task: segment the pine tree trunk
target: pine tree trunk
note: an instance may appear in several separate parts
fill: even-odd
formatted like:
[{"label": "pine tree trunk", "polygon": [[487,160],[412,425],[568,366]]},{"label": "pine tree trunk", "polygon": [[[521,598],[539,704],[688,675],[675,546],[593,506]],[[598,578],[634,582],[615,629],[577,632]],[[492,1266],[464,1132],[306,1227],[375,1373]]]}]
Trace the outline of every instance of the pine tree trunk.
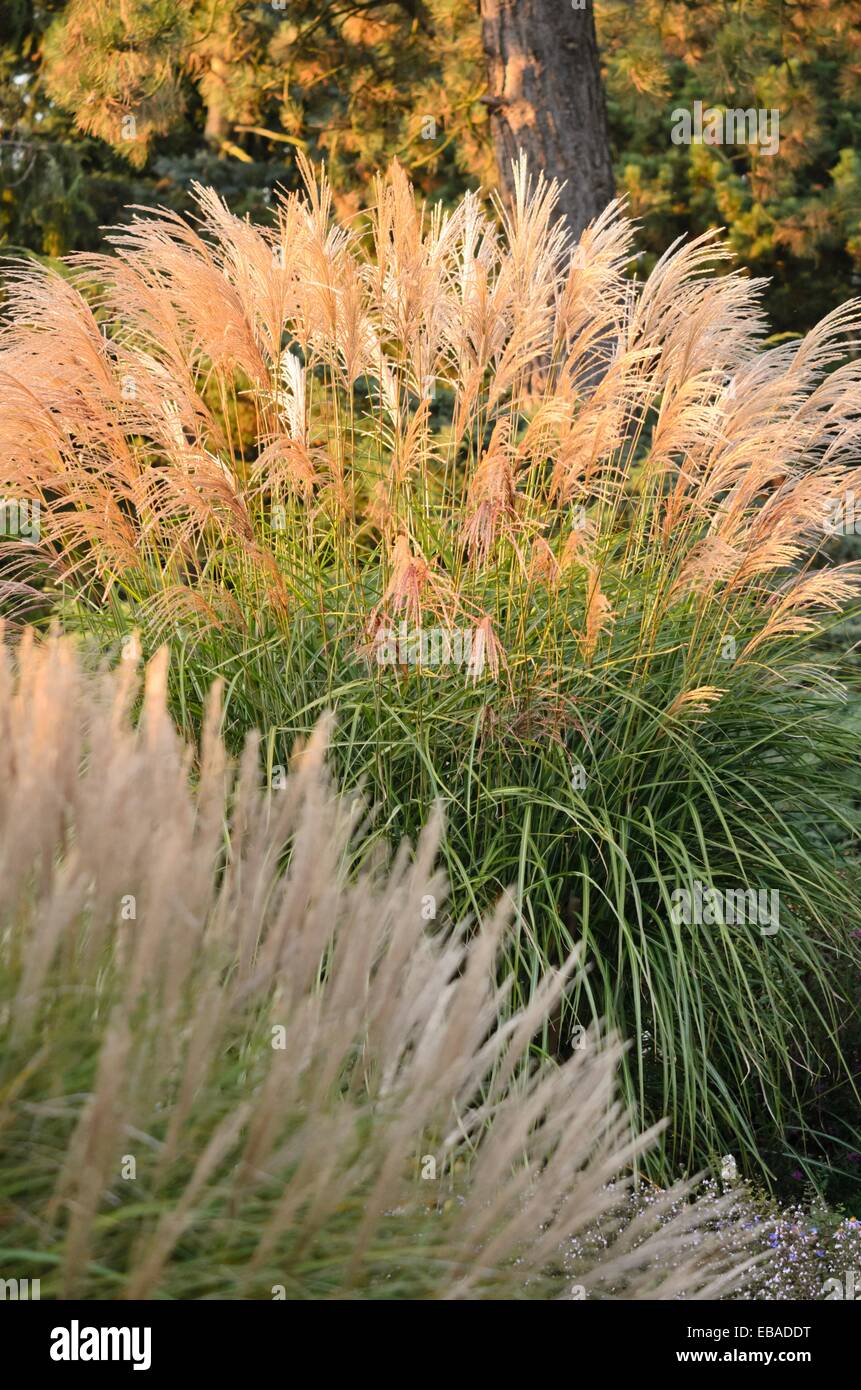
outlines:
[{"label": "pine tree trunk", "polygon": [[574,8],[571,0],[480,0],[484,49],[487,61],[489,88],[487,100],[502,194],[509,201],[513,188],[511,162],[524,150],[532,170],[565,182],[558,205],[576,236],[615,196],[605,102],[600,73],[594,17],[589,0],[586,8]]},{"label": "pine tree trunk", "polygon": [[225,79],[229,63],[223,58],[216,55],[210,59],[210,68],[207,78],[204,95],[206,114],[204,137],[209,144],[218,149],[231,133],[231,124],[227,112],[227,93]]}]

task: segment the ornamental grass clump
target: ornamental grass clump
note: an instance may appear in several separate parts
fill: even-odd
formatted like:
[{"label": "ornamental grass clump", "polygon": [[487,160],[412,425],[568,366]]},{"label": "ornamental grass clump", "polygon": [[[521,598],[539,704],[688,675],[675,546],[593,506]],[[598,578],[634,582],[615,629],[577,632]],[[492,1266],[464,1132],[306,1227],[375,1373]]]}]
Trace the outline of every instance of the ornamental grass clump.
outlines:
[{"label": "ornamental grass clump", "polygon": [[[346,226],[334,220],[327,181],[305,165],[306,192],[280,195],[271,227],[236,219],[212,190],[198,189],[198,223],[156,209],[111,233],[111,254],[74,256],[62,271],[26,265],[10,272],[0,352],[0,486],[9,497],[39,502],[39,535],[10,538],[3,557],[6,599],[21,609],[49,604],[106,650],[140,629],[145,652],[172,643],[171,707],[189,735],[199,729],[212,676],[225,680],[224,731],[232,749],[257,726],[271,777],[328,707],[339,715],[331,751],[343,786],[369,785],[386,833],[416,835],[435,800],[446,803],[445,861],[458,910],[482,911],[513,884],[517,927],[510,950],[520,999],[580,941],[589,970],[546,1031],[545,1046],[563,1056],[575,1029],[605,1016],[636,1044],[622,1064],[626,1097],[643,1119],[669,1112],[672,1124],[650,1163],[659,1177],[732,1151],[770,1179],[792,1153],[812,1173],[822,1154],[807,1116],[809,1097],[850,1085],[840,1043],[858,971],[857,762],[839,672],[819,641],[857,593],[856,566],[821,564],[824,525],[855,487],[861,399],[857,303],[838,309],[800,341],[768,342],[760,306],[761,285],[727,266],[728,251],[711,235],[671,247],[644,281],[630,278],[633,225],[614,204],[574,244],[554,213],[557,190],[518,165],[515,205],[493,217],[471,193],[451,211],[419,209],[401,169],[378,181],[373,210]],[[777,931],[716,913],[714,901],[760,901],[779,903]],[[678,902],[709,905],[686,921]]]},{"label": "ornamental grass clump", "polygon": [[[335,795],[324,764],[325,725],[299,750],[279,790],[261,787],[256,738],[233,769],[218,736],[218,700],[210,704],[199,758],[179,738],[165,707],[165,652],[149,666],[139,724],[129,721],[137,664],[128,660],[112,673],[85,677],[71,639],[26,640],[16,664],[0,649],[0,1134],[0,1259],[5,1276],[40,1280],[42,1298],[398,1298],[711,1297],[736,1287],[745,1270],[744,1242],[729,1255],[703,1224],[712,1218],[675,1189],[649,1224],[624,1220],[631,1162],[655,1137],[635,1138],[614,1086],[620,1045],[598,1029],[562,1068],[532,1058],[531,1043],[575,964],[545,978],[528,1008],[504,1021],[494,966],[510,917],[506,904],[468,936],[445,917],[445,878],[435,866],[436,829],[391,858],[353,863],[363,821],[356,800]],[[606,1245],[578,1269],[577,1289],[565,1269],[564,1245],[598,1222]]]}]

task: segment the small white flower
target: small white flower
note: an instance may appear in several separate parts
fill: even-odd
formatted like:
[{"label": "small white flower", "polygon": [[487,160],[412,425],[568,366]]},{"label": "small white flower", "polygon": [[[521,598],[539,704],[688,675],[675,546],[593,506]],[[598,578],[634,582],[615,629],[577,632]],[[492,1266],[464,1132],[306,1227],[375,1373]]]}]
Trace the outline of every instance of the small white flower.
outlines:
[{"label": "small white flower", "polygon": [[737,1164],[735,1158],[730,1154],[724,1156],[721,1161],[721,1177],[724,1182],[733,1182],[737,1180],[738,1174]]}]

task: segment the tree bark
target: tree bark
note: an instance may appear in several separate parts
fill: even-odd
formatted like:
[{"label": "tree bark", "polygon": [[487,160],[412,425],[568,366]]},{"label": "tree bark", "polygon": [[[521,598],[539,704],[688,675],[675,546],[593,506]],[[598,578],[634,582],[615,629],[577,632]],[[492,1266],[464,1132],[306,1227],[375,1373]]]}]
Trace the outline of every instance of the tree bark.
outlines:
[{"label": "tree bark", "polygon": [[571,0],[480,0],[483,42],[487,64],[489,91],[487,101],[503,199],[510,202],[513,191],[511,164],[523,149],[533,172],[540,171],[564,184],[558,206],[576,236],[615,197],[605,100],[601,80],[594,16],[589,0],[586,8],[574,8]]},{"label": "tree bark", "polygon": [[228,69],[229,60],[214,54],[211,58],[203,95],[206,114],[204,130],[204,139],[218,150],[231,133],[231,123],[227,113],[227,91],[225,79]]}]

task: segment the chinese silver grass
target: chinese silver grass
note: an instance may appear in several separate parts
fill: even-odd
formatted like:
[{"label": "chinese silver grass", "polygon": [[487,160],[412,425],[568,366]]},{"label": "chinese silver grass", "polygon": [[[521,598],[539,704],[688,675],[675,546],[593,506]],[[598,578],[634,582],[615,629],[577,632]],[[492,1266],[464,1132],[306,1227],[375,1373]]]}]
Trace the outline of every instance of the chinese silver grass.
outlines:
[{"label": "chinese silver grass", "polygon": [[199,758],[179,739],[165,707],[166,653],[149,663],[139,720],[131,720],[137,663],[88,675],[70,638],[26,636],[14,659],[7,645],[0,655],[0,864],[4,886],[0,943],[0,1197],[4,1210],[0,1255],[32,1262],[46,1297],[529,1298],[571,1294],[563,1248],[597,1223],[608,1243],[577,1272],[576,1296],[709,1297],[732,1288],[744,1266],[742,1239],[730,1258],[683,1187],[665,1195],[678,1209],[670,1220],[624,1220],[629,1167],[655,1135],[635,1136],[615,1091],[620,1042],[593,1030],[561,1067],[531,1058],[532,1042],[576,967],[575,960],[545,979],[525,1011],[507,1016],[495,965],[511,919],[507,903],[471,933],[445,922],[446,884],[435,863],[441,824],[435,816],[415,848],[355,859],[369,829],[357,801],[337,795],[326,772],[326,722],[264,788],[257,739],[250,739],[238,769],[229,764],[220,741],[217,691],[210,702]]}]

